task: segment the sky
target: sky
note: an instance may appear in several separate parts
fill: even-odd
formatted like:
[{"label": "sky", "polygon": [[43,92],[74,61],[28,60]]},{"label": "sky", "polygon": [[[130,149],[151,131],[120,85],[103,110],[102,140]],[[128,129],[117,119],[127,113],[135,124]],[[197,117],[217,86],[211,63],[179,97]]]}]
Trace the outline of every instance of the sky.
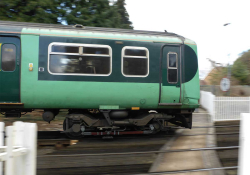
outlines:
[{"label": "sky", "polygon": [[[195,41],[198,48],[198,57],[200,73],[202,74],[204,70],[207,71],[211,70],[211,65],[207,58],[209,58],[217,62],[226,65],[229,61],[231,65],[239,57],[241,53],[250,49],[250,0],[182,0],[126,0],[126,8],[129,14],[130,20],[133,24],[135,30],[165,31],[164,30],[178,34]],[[231,23],[228,26],[222,26],[227,23]]]}]

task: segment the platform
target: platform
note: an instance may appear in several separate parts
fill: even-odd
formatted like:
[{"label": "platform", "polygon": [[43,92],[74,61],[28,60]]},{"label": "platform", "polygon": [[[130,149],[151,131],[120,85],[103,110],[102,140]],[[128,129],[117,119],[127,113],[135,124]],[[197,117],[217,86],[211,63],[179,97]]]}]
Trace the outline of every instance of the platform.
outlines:
[{"label": "platform", "polygon": [[[196,151],[178,152],[159,154],[154,163],[150,169],[150,172],[173,171],[185,170],[198,169],[212,168],[221,167],[221,165],[217,155],[216,151],[212,150],[213,151]],[[200,134],[213,133],[215,128],[194,128],[190,130],[188,129],[178,129],[176,132],[179,134],[188,135],[192,134],[197,134],[197,136],[180,136],[173,138],[171,142],[169,142],[160,149],[162,150],[167,150],[188,149],[197,148],[212,147],[216,146],[216,139],[214,135],[198,135]],[[207,112],[201,109],[197,109],[193,115],[193,127],[202,126],[208,126],[212,125],[209,115]],[[190,172],[182,173],[177,174],[179,175],[223,175],[225,174],[223,170],[215,170],[211,171]]]}]

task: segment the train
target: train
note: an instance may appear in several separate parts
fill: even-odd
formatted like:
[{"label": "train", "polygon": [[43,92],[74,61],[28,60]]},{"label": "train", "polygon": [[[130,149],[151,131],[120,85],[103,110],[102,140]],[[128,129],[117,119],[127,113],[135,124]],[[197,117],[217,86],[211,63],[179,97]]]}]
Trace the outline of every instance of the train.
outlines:
[{"label": "train", "polygon": [[166,130],[173,125],[192,129],[192,114],[199,105],[200,92],[197,47],[195,42],[175,33],[120,29],[82,26],[78,24],[72,26],[66,25],[0,21],[0,49],[1,53],[0,60],[0,112],[7,117],[21,117],[23,113],[39,109],[43,110],[42,118],[49,123],[54,120],[61,110],[68,110],[63,125],[63,132],[70,137],[76,138],[88,135],[112,135],[135,134],[152,134]]}]

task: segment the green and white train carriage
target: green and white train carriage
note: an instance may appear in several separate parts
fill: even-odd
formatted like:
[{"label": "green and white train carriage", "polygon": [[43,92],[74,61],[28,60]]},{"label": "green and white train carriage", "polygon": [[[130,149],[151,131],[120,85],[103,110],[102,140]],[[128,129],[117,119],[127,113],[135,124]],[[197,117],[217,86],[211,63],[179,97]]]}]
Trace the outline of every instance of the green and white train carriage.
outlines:
[{"label": "green and white train carriage", "polygon": [[188,128],[192,127],[192,113],[198,105],[200,87],[199,83],[197,49],[195,42],[173,33],[100,28],[77,26],[51,25],[0,21],[0,47],[1,52],[0,59],[0,111],[7,116],[21,116],[21,112],[30,111],[37,109],[44,109],[43,119],[49,122],[56,116],[61,109],[69,109],[69,114],[65,116],[64,129],[67,134],[73,136],[79,136],[89,134],[93,135],[100,134],[115,134],[117,130],[124,129],[118,134],[133,134],[154,133],[166,129],[169,122]]}]

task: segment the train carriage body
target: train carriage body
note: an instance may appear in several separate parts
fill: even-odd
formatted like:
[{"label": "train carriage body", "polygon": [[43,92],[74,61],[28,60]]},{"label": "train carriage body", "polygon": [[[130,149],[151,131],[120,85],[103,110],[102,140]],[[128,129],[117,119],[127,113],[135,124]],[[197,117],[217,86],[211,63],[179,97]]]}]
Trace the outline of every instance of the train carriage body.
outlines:
[{"label": "train carriage body", "polygon": [[[35,109],[44,109],[44,120],[52,120],[61,109],[69,109],[69,115],[66,119],[64,128],[66,132],[70,130],[76,134],[91,128],[95,132],[97,127],[118,128],[125,126],[133,126],[144,127],[153,121],[164,127],[165,120],[191,128],[191,117],[194,109],[198,107],[199,93],[199,79],[198,70],[197,47],[194,42],[181,36],[171,33],[138,31],[118,29],[108,29],[77,26],[75,28],[68,26],[34,24],[30,23],[2,22],[0,24],[0,47],[1,51],[0,60],[1,67],[0,76],[0,111],[9,116],[13,115],[20,116],[22,111],[31,111]],[[78,114],[81,122],[73,122]],[[91,113],[90,109],[98,110],[98,113]],[[137,125],[139,119],[145,122]],[[147,112],[154,109],[154,114]]]}]

